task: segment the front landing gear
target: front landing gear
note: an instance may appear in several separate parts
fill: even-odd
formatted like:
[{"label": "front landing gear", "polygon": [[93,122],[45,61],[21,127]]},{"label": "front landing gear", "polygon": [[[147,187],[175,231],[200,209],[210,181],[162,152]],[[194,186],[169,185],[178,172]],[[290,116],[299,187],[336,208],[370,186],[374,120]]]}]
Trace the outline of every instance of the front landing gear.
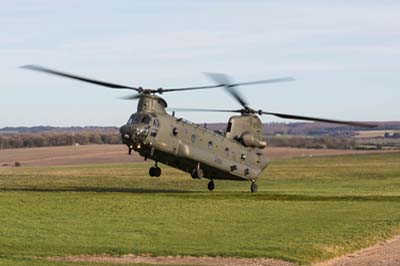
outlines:
[{"label": "front landing gear", "polygon": [[213,191],[215,187],[215,184],[213,180],[212,180],[210,181],[209,181],[208,185],[208,189],[209,191]]},{"label": "front landing gear", "polygon": [[155,166],[150,168],[149,171],[149,175],[152,177],[157,177],[161,176],[161,167],[160,169],[157,165],[157,161],[155,165]]},{"label": "front landing gear", "polygon": [[149,170],[149,175],[152,177],[159,177],[161,174],[161,168],[157,167],[151,167]]},{"label": "front landing gear", "polygon": [[251,188],[250,189],[252,193],[253,193],[257,192],[258,188],[257,183],[256,185],[255,181],[252,181],[251,184]]}]

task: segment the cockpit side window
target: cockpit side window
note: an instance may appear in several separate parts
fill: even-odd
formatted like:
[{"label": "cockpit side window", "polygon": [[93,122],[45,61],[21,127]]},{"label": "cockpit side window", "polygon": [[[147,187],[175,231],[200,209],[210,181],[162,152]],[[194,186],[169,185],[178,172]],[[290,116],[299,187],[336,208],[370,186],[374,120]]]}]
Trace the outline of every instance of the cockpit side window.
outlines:
[{"label": "cockpit side window", "polygon": [[160,124],[158,119],[156,118],[154,119],[153,120],[153,127],[155,128],[159,128]]},{"label": "cockpit side window", "polygon": [[127,123],[128,124],[133,124],[135,120],[135,115],[132,115],[129,119]]},{"label": "cockpit side window", "polygon": [[141,123],[140,122],[142,118],[142,115],[138,114],[137,113],[133,122],[135,124]]},{"label": "cockpit side window", "polygon": [[150,124],[151,120],[151,117],[147,115],[143,116],[143,118],[141,119],[141,123],[146,124]]},{"label": "cockpit side window", "polygon": [[156,116],[153,113],[152,117],[153,117],[152,121],[151,134],[152,137],[156,137],[158,132],[158,129],[160,125],[160,123]]}]

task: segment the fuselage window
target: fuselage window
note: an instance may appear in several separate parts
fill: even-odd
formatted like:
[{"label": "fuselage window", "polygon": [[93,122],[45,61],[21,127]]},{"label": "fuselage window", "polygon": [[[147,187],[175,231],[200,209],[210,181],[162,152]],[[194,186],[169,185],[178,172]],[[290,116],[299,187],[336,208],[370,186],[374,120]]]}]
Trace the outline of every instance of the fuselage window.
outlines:
[{"label": "fuselage window", "polygon": [[208,143],[208,147],[209,149],[213,149],[213,145],[212,141],[209,141]]},{"label": "fuselage window", "polygon": [[225,153],[228,158],[229,155],[229,148],[225,148]]},{"label": "fuselage window", "polygon": [[194,133],[191,137],[192,144],[193,143],[197,142],[196,141],[196,136]]}]

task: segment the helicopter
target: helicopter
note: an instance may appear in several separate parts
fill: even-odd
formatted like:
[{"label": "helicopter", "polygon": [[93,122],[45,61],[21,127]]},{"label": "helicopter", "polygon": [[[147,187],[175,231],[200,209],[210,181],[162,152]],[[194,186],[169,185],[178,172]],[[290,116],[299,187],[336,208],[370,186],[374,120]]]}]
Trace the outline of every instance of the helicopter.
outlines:
[{"label": "helicopter", "polygon": [[[155,164],[148,170],[151,177],[161,177],[161,169],[157,163],[162,163],[189,173],[193,179],[209,178],[208,190],[212,191],[216,188],[214,180],[227,180],[250,181],[250,192],[257,192],[258,187],[256,182],[262,172],[267,168],[269,161],[263,149],[268,146],[262,130],[262,123],[259,116],[266,115],[271,115],[279,118],[340,124],[371,128],[377,126],[369,123],[336,120],[272,112],[254,109],[246,101],[237,88],[243,86],[293,81],[293,77],[286,77],[237,83],[231,81],[227,75],[218,73],[205,73],[216,85],[196,86],[197,87],[147,89],[117,84],[84,77],[36,65],[26,65],[21,68],[42,72],[111,88],[132,90],[137,93],[123,98],[130,100],[138,100],[137,112],[132,114],[127,122],[119,128],[122,143],[127,145],[129,155],[134,151],[144,158],[153,160]],[[240,109],[225,110],[215,109],[173,108],[172,115],[167,112],[167,103],[160,95],[164,93],[196,90],[211,89],[222,88],[241,105]],[[214,131],[203,126],[175,117],[175,111],[218,112],[238,113],[229,118],[225,132]]]}]

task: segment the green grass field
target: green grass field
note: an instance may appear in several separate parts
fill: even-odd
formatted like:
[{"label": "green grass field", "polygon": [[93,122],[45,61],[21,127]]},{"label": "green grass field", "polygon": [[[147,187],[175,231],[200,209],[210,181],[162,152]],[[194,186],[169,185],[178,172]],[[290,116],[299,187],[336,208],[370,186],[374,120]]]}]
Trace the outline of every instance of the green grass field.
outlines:
[{"label": "green grass field", "polygon": [[257,257],[270,257],[306,264],[330,258],[365,247],[400,233],[400,154],[379,155],[338,156],[288,160],[273,162],[258,182],[259,192],[255,194],[249,193],[249,182],[216,181],[216,190],[212,192],[207,191],[207,180],[192,180],[189,175],[164,166],[162,178],[151,178],[147,176],[149,163],[51,167],[43,168],[0,168],[0,265],[90,265],[86,263],[49,262],[41,257],[87,254],[133,254]]}]

